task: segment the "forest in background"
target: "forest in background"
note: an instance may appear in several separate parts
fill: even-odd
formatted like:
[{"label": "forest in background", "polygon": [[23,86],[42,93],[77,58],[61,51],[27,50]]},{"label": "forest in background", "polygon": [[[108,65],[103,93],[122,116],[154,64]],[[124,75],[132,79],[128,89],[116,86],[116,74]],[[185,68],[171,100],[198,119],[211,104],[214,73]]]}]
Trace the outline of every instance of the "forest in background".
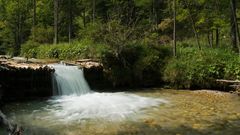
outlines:
[{"label": "forest in background", "polygon": [[[103,64],[106,75],[114,86],[136,86],[140,84],[144,86],[152,86],[163,82],[167,82],[172,85],[179,88],[215,88],[215,80],[219,78],[230,79],[240,79],[239,38],[239,28],[238,28],[240,13],[239,9],[240,5],[237,0],[132,0],[6,0],[0,0],[0,54],[7,54],[13,56],[22,56],[32,58],[70,60],[75,60],[84,58],[99,59]],[[172,43],[174,36],[173,31],[176,31],[176,38],[177,44],[176,51],[177,57],[171,57],[174,53]],[[177,28],[174,30],[174,23]]]}]

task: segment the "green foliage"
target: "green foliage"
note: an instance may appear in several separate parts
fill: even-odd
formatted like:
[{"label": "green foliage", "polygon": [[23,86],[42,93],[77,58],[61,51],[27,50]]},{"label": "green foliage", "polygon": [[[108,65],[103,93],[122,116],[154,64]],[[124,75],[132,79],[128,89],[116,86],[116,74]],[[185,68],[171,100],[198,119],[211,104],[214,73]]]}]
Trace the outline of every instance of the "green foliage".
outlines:
[{"label": "green foliage", "polygon": [[[0,44],[2,44],[5,53],[12,55],[17,55],[19,54],[20,46],[28,36],[29,34],[30,24],[29,26],[30,21],[28,20],[29,14],[29,9],[30,3],[23,0],[14,1],[14,0],[5,1],[1,0],[0,3],[1,12],[0,15]],[[20,34],[21,31],[21,36]]]},{"label": "green foliage", "polygon": [[20,52],[21,56],[23,56],[29,58],[36,58],[38,51],[39,44],[35,42],[29,41],[28,42],[23,45],[22,44],[21,50],[21,54]]},{"label": "green foliage", "polygon": [[139,43],[141,44],[127,44],[123,49],[117,56],[113,50],[110,50],[106,52],[105,52],[102,58],[103,65],[109,79],[113,84],[115,86],[150,86],[159,85],[159,82],[161,82],[162,74],[162,70],[164,66],[166,58],[171,54],[169,48],[163,47],[165,46],[160,46],[157,48],[144,44]]},{"label": "green foliage", "polygon": [[[115,44],[114,41],[118,42],[130,39],[126,36],[131,35],[132,28],[140,29],[137,34],[132,34],[137,37],[132,36],[131,40],[138,40],[135,38],[146,38],[147,42],[154,40],[156,44],[164,44],[169,42],[172,38],[172,2],[160,0],[116,0],[112,1],[106,0],[70,0],[59,0],[58,3],[58,34],[60,42],[67,42],[69,34],[70,34],[72,40],[90,38],[88,39],[98,43],[108,44],[110,45]],[[21,45],[30,40],[43,44],[50,44],[53,42],[54,6],[53,0],[37,0],[35,7],[32,0],[0,0],[0,43],[1,53],[8,53],[18,55]],[[196,32],[200,35],[206,36],[206,34],[210,33],[217,28],[226,35],[220,35],[220,39],[226,36],[230,35],[230,17],[229,12],[230,2],[225,0],[193,0],[177,0],[177,39],[184,39],[194,37],[193,30],[193,26],[196,25]],[[239,4],[236,4],[237,8],[239,8]],[[71,28],[71,32],[69,33],[69,28]]]},{"label": "green foliage", "polygon": [[[117,86],[135,85],[139,84],[146,85],[158,84],[162,77],[164,71],[165,76],[165,80],[178,87],[192,88],[193,87],[212,87],[216,78],[239,79],[239,58],[231,52],[222,49],[204,49],[200,51],[194,47],[196,46],[196,37],[198,37],[202,48],[212,46],[215,48],[218,40],[220,47],[230,50],[230,14],[229,7],[230,2],[225,0],[176,0],[177,24],[176,28],[178,41],[185,40],[177,45],[181,47],[178,59],[171,59],[164,70],[167,58],[171,55],[170,48],[163,46],[172,42],[173,21],[172,19],[173,5],[172,1],[154,0],[116,0],[112,1],[106,0],[59,0],[57,12],[58,16],[57,34],[54,35],[54,0],[36,0],[36,5],[33,4],[33,0],[0,0],[0,54],[18,55],[21,47],[21,55],[29,58],[32,57],[44,59],[55,59],[74,60],[84,58],[88,58],[99,59],[103,62],[107,77]],[[60,44],[56,45],[52,45],[54,36],[59,37]],[[72,44],[67,44],[68,40]]]},{"label": "green foliage", "polygon": [[101,53],[91,53],[94,54],[101,54],[99,57],[103,64],[106,75],[110,82],[113,82],[113,86],[135,86],[139,85],[146,86],[155,85],[160,82],[162,77],[162,73],[166,57],[171,55],[169,48],[162,45],[160,45],[160,41],[158,33],[154,33],[150,34],[148,32],[144,33],[142,32],[143,28],[141,27],[129,27],[122,24],[120,20],[113,20],[104,24],[98,23],[94,23],[90,25],[83,29],[79,32],[82,38],[93,41],[93,44],[100,43],[106,45],[104,50],[102,45],[92,45],[94,49],[88,49],[88,53],[96,51]]},{"label": "green foliage", "polygon": [[196,48],[192,47],[183,47],[179,50],[180,52],[178,58],[172,58],[168,63],[164,72],[164,79],[172,85],[178,88],[212,88],[216,87],[216,79],[239,79],[239,73],[240,59],[237,55],[232,52],[221,49],[215,49],[205,48],[200,51]]},{"label": "green foliage", "polygon": [[37,26],[39,27],[32,28],[31,35],[29,38],[31,40],[38,43],[44,44],[49,43],[49,44],[53,42],[52,41],[54,36],[53,27],[48,27],[50,26],[45,27],[41,26]]},{"label": "green foliage", "polygon": [[23,45],[21,51],[21,56],[37,58],[42,59],[52,59],[71,60],[76,60],[82,58],[89,58],[98,59],[100,58],[103,51],[105,50],[106,46],[102,44],[93,44],[91,41],[87,40],[83,40],[79,42],[76,41],[71,44],[64,43],[56,45],[45,44],[41,44],[41,45],[38,43],[30,41]]},{"label": "green foliage", "polygon": [[[87,25],[88,26],[84,28],[79,30],[78,35],[79,38],[82,39],[87,39],[97,42],[101,40],[101,35],[104,33],[101,33],[101,29],[103,24],[99,22],[94,22],[96,23],[91,23]],[[81,24],[77,24],[80,25],[81,28]]]},{"label": "green foliage", "polygon": [[224,78],[228,79],[233,80],[237,79],[240,80],[240,67],[239,69],[240,65],[240,57],[235,57],[233,58],[228,60],[228,63],[224,69],[225,75],[224,73]]}]

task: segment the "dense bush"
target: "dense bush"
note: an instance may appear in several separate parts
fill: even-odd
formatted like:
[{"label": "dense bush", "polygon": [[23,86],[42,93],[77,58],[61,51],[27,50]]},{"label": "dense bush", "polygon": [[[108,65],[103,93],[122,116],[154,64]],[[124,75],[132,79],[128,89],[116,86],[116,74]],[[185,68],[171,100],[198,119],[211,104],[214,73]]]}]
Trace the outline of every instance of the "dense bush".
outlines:
[{"label": "dense bush", "polygon": [[36,58],[37,57],[39,44],[35,42],[29,41],[28,42],[23,45],[22,45],[20,54],[22,55],[20,56],[23,56],[27,58]]},{"label": "dense bush", "polygon": [[179,49],[179,54],[178,58],[172,58],[168,63],[164,72],[164,79],[172,85],[178,88],[186,88],[190,89],[201,88],[216,88],[216,79],[240,79],[240,57],[232,52],[221,49],[215,49],[205,48],[202,50],[192,47],[183,47]]},{"label": "dense bush", "polygon": [[70,44],[64,43],[59,44],[57,45],[47,44],[43,44],[39,45],[38,43],[32,42],[30,41],[23,45],[21,49],[21,55],[25,57],[33,58],[46,59],[53,59],[70,60],[74,60],[84,58],[88,58],[99,59],[103,50],[106,48],[106,45],[100,44],[94,44],[89,40],[84,40],[77,42],[77,41]]},{"label": "dense bush", "polygon": [[[164,66],[165,60],[171,54],[169,48],[163,46],[158,44],[159,40],[157,34],[153,34],[153,38],[146,37],[145,32],[142,32],[143,28],[131,26],[132,27],[122,25],[121,21],[117,20],[113,20],[103,24],[96,23],[89,26],[84,30],[80,31],[83,38],[89,39],[96,43],[102,43],[106,45],[107,49],[101,50],[101,55],[100,59],[104,66],[105,75],[113,85],[117,87],[125,86],[147,86],[160,85],[162,77],[162,70]],[[94,49],[88,52],[92,52]],[[102,27],[97,27],[99,25]]]},{"label": "dense bush", "polygon": [[145,44],[130,44],[132,45],[127,45],[123,48],[121,52],[117,54],[114,53],[115,51],[110,50],[104,53],[102,60],[105,70],[109,79],[113,84],[113,85],[117,87],[122,86],[145,86],[143,87],[160,85],[162,80],[162,73],[166,58],[171,54],[169,48],[162,46],[160,46],[157,48],[152,47]]}]

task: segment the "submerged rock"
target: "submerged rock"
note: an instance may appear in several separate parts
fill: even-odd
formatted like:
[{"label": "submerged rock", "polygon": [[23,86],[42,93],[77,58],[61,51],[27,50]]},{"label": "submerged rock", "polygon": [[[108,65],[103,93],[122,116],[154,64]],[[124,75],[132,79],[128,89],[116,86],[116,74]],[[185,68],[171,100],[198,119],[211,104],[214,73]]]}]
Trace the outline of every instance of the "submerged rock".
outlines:
[{"label": "submerged rock", "polygon": [[6,127],[7,132],[8,130],[9,135],[22,135],[23,133],[23,129],[19,126],[16,124],[14,124],[8,120],[6,116],[0,111],[0,124],[4,126],[5,129]]}]

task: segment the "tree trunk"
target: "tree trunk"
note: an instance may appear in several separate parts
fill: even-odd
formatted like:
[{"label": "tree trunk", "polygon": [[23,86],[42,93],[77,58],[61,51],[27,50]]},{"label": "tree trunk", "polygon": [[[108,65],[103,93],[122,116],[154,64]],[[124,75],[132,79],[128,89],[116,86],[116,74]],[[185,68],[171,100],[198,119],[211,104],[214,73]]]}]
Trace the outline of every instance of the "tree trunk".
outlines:
[{"label": "tree trunk", "polygon": [[36,23],[36,0],[33,0],[33,27],[35,27]]},{"label": "tree trunk", "polygon": [[231,35],[233,50],[240,53],[239,43],[238,34],[238,27],[236,15],[236,0],[230,0],[231,10]]},{"label": "tree trunk", "polygon": [[15,48],[14,55],[18,55],[19,54],[20,46],[20,41],[21,37],[20,39],[21,35],[20,37],[21,32],[20,34],[21,30],[20,31],[21,27],[21,20],[20,5],[20,1],[18,0],[17,3],[18,8],[17,19],[16,33]]},{"label": "tree trunk", "polygon": [[58,3],[59,5],[58,0],[54,0],[54,44],[58,44],[58,39],[59,41],[58,36],[58,5],[59,7]]},{"label": "tree trunk", "polygon": [[127,11],[127,22],[126,20],[127,26],[133,26],[135,23],[137,19],[136,18],[136,13],[135,9],[134,2],[133,0],[128,0]]},{"label": "tree trunk", "polygon": [[197,44],[198,48],[201,49],[201,46],[199,41],[199,37],[196,27],[196,25],[190,12],[190,17],[192,24],[193,30]]},{"label": "tree trunk", "polygon": [[24,33],[23,30],[23,22],[24,24],[23,20],[23,16],[21,14],[20,19],[20,24],[19,33],[20,35],[19,39],[20,37],[19,44],[19,48],[18,52],[20,53],[21,45],[22,44],[24,39],[23,38]]},{"label": "tree trunk", "polygon": [[69,45],[71,43],[72,33],[72,18],[73,20],[72,11],[72,0],[69,0],[68,3],[68,13],[69,11],[68,16],[69,16],[68,20],[69,18],[68,23],[68,33]]},{"label": "tree trunk", "polygon": [[189,13],[190,21],[191,21],[193,30],[197,44],[198,47],[201,51],[201,46],[199,40],[199,36],[197,31],[195,22],[191,13],[191,11],[189,7],[189,4],[185,1],[184,0],[186,7],[187,5],[188,11],[189,9]]},{"label": "tree trunk", "polygon": [[210,48],[213,48],[213,35],[212,31],[210,33],[209,31],[207,35],[208,43]]},{"label": "tree trunk", "polygon": [[86,26],[86,9],[84,7],[83,12],[83,19],[84,29]]},{"label": "tree trunk", "polygon": [[210,36],[209,31],[206,36],[209,47],[211,47]]},{"label": "tree trunk", "polygon": [[93,2],[92,5],[92,18],[93,24],[95,22],[95,18],[96,8],[96,0],[91,1]]},{"label": "tree trunk", "polygon": [[130,26],[131,18],[131,0],[128,0],[127,5],[127,22],[126,20],[127,24],[126,22],[127,26]]},{"label": "tree trunk", "polygon": [[33,39],[35,42],[35,34],[36,20],[36,0],[33,0],[33,23],[32,30],[33,28],[32,33],[33,31],[32,35],[33,33]]},{"label": "tree trunk", "polygon": [[215,35],[216,37],[216,47],[219,48],[219,28],[216,28],[216,32],[215,30],[216,34]]},{"label": "tree trunk", "polygon": [[176,53],[176,0],[173,0],[173,19],[174,17],[173,21],[174,19],[173,32],[173,56],[174,56],[178,55]]},{"label": "tree trunk", "polygon": [[212,29],[211,34],[211,44],[213,48],[214,42],[214,33]]},{"label": "tree trunk", "polygon": [[154,13],[154,0],[152,0],[152,7],[151,12],[152,24],[155,24]]}]

